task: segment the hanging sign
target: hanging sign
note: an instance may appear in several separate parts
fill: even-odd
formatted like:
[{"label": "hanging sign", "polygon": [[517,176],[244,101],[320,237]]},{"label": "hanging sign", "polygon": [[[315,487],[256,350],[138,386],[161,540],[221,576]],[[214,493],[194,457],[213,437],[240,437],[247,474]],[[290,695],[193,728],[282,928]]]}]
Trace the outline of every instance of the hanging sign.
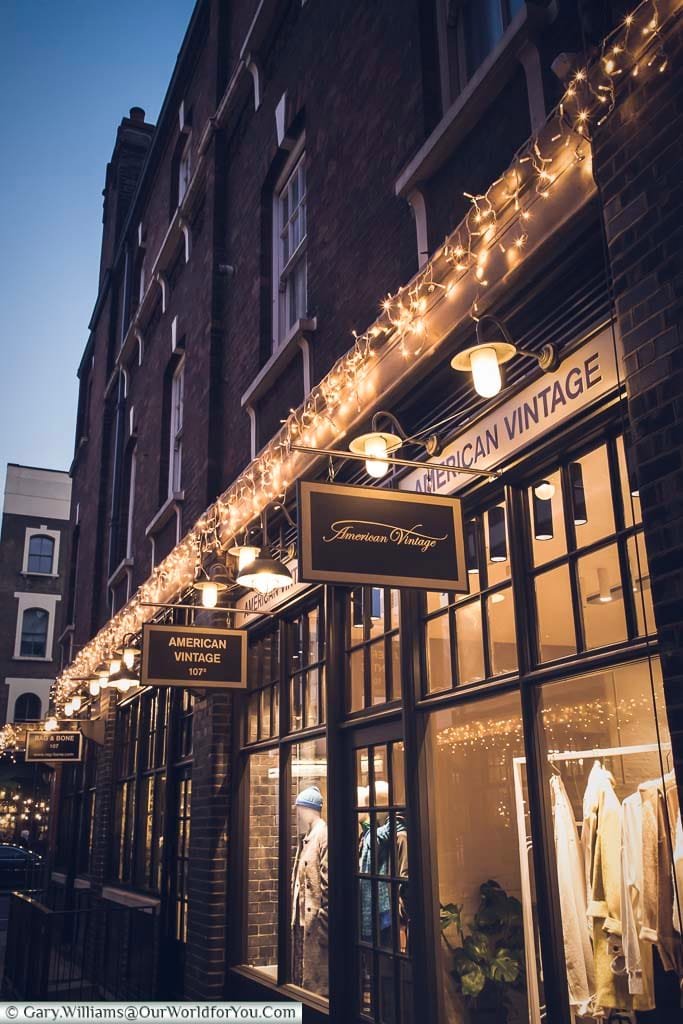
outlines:
[{"label": "hanging sign", "polygon": [[461,507],[458,499],[408,494],[388,490],[300,481],[298,489],[299,579],[311,582],[381,585],[467,592],[468,586],[465,562]]},{"label": "hanging sign", "polygon": [[79,730],[46,732],[45,730],[38,731],[26,731],[25,762],[80,762],[82,758],[82,747],[83,735]]},{"label": "hanging sign", "polygon": [[[588,342],[565,357],[557,370],[545,375],[479,420],[455,439],[434,462],[455,468],[463,467],[487,470],[495,468],[542,436],[618,386],[619,380],[611,329],[607,327]],[[425,467],[407,474],[399,483],[399,489],[424,494],[453,494],[473,480],[469,475],[458,476],[425,462]]]},{"label": "hanging sign", "polygon": [[242,630],[144,624],[141,672],[141,685],[154,685],[211,688],[246,688],[246,632]]}]

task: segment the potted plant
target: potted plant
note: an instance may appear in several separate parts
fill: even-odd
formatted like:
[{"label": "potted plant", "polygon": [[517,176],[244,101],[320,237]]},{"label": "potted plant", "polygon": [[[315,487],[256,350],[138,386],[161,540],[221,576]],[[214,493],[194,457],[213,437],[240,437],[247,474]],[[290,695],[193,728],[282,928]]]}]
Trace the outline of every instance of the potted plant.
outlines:
[{"label": "potted plant", "polygon": [[[496,881],[489,880],[480,886],[480,905],[471,922],[465,923],[462,917],[463,906],[451,903],[441,905],[441,933],[452,963],[451,972],[455,988],[461,997],[471,1024],[512,1024],[523,1009],[525,984],[524,944],[521,903],[516,899],[508,895]],[[459,945],[452,942],[447,933],[453,934],[454,929],[459,937]]]}]

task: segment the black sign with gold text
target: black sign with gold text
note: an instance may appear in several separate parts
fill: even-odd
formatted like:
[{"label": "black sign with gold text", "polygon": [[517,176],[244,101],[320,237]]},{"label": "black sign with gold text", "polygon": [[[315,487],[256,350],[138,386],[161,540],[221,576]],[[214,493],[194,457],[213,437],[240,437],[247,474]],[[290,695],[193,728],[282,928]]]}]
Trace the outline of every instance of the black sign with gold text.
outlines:
[{"label": "black sign with gold text", "polygon": [[415,495],[397,491],[311,482],[300,482],[298,492],[299,550],[299,579],[310,582],[381,585],[464,592],[468,590],[460,500],[455,498]]},{"label": "black sign with gold text", "polygon": [[82,758],[82,733],[77,730],[48,732],[44,730],[26,732],[25,762],[80,762]]},{"label": "black sign with gold text", "polygon": [[210,688],[246,688],[246,631],[238,630],[144,624],[143,629],[143,643],[141,677],[141,685],[153,685]]}]

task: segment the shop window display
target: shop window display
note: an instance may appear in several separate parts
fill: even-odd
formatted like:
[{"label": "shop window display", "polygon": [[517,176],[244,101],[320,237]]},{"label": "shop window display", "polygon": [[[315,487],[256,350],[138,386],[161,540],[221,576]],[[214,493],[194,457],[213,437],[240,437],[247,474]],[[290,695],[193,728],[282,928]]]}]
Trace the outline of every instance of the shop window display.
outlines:
[{"label": "shop window display", "polygon": [[519,696],[514,692],[432,713],[428,725],[430,820],[434,822],[436,886],[440,924],[444,1023],[469,1024],[480,1021],[510,1024],[527,1020],[527,954],[524,927],[530,928],[535,908],[522,905],[522,873],[529,870],[525,845],[520,853],[520,838],[525,839],[527,831],[524,794],[515,794],[515,759],[523,758],[524,749]]},{"label": "shop window display", "polygon": [[[577,1022],[605,1019],[611,1013],[634,1014],[642,1020],[674,1020],[680,1012],[680,982],[683,975],[679,889],[683,882],[682,832],[678,795],[672,768],[670,740],[664,717],[661,673],[657,661],[636,663],[543,686],[540,693],[540,724],[546,768],[544,784],[550,797],[558,889],[570,1006]],[[541,1020],[538,1007],[534,1020]]]},{"label": "shop window display", "polygon": [[309,991],[326,997],[328,993],[328,902],[329,881],[328,865],[326,744],[324,740],[315,740],[308,742],[294,744],[291,749],[292,852],[291,859],[291,981]]},{"label": "shop window display", "polygon": [[354,875],[357,913],[356,952],[358,968],[357,1009],[363,1020],[408,1024],[412,1019],[412,971],[410,941],[409,857],[409,828],[405,799],[405,756],[403,742],[395,741],[356,748],[355,753],[355,810],[357,822],[358,868]]},{"label": "shop window display", "polygon": [[246,886],[247,890],[247,926],[246,961],[248,965],[261,969],[273,979],[277,980],[278,928],[278,882],[279,766],[278,749],[251,754],[248,763],[248,837]]}]

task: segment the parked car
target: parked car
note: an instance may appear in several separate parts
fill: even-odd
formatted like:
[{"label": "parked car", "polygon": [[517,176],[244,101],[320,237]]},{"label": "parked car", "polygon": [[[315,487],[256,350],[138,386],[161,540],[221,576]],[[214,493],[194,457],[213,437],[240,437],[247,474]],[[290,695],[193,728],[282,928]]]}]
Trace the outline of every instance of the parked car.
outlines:
[{"label": "parked car", "polygon": [[39,885],[41,880],[40,875],[42,863],[42,856],[17,845],[3,842],[0,846],[0,891],[10,891],[16,889],[24,889]]}]

